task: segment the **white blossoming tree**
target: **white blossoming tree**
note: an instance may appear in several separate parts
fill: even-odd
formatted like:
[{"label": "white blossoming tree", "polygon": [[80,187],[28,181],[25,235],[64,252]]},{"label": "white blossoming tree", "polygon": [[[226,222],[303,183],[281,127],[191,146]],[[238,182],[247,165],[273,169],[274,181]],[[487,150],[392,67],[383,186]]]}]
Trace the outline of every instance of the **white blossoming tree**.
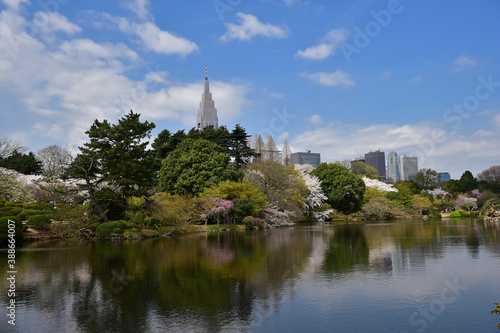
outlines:
[{"label": "white blossoming tree", "polygon": [[313,169],[312,165],[308,164],[303,165],[297,164],[293,167],[297,170],[304,180],[309,192],[308,196],[305,203],[302,208],[305,215],[312,217],[316,221],[324,221],[329,215],[334,210],[330,209],[322,209],[322,204],[328,199],[325,195],[321,187],[321,183],[318,177],[310,175],[310,173]]},{"label": "white blossoming tree", "polygon": [[376,179],[372,179],[367,177],[362,177],[366,187],[373,188],[382,192],[390,192],[392,191],[397,192],[398,190],[391,185],[385,183]]}]

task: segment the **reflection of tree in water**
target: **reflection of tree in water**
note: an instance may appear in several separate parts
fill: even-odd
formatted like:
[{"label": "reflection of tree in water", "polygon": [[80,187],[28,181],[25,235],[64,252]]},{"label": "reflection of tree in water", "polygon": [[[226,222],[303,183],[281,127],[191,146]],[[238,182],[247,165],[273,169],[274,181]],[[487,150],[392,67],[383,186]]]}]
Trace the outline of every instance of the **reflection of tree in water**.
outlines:
[{"label": "reflection of tree in water", "polygon": [[478,232],[482,237],[481,241],[481,245],[488,251],[496,255],[500,255],[500,225],[496,225],[491,223],[480,221],[476,222]]},{"label": "reflection of tree in water", "polygon": [[369,260],[369,249],[363,229],[361,226],[346,226],[342,227],[338,227],[330,241],[322,268],[325,273],[341,273],[353,271],[356,265],[367,265]]},{"label": "reflection of tree in water", "polygon": [[290,290],[290,285],[309,254],[308,238],[285,229],[274,232],[228,233],[198,235],[176,239],[162,239],[120,244],[101,243],[84,245],[75,249],[57,251],[31,252],[37,258],[20,262],[19,266],[26,278],[17,285],[22,299],[31,299],[34,312],[47,318],[57,318],[66,331],[83,332],[135,332],[150,331],[150,324],[166,330],[170,327],[200,326],[215,332],[230,326],[245,328],[254,320],[256,309],[278,309],[286,295],[283,289]]}]

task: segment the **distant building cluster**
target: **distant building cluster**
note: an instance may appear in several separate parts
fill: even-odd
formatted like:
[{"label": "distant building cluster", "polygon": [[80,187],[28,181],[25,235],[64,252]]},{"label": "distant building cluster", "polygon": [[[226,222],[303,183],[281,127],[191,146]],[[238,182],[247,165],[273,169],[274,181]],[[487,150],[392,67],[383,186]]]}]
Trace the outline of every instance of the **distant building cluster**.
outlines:
[{"label": "distant building cluster", "polygon": [[[377,169],[379,181],[396,182],[400,180],[414,180],[418,172],[418,156],[400,156],[394,151],[389,152],[386,164],[385,152],[380,150],[375,151],[371,151],[353,161],[360,161]],[[278,149],[273,138],[269,135],[265,144],[260,135],[255,135],[249,144],[260,156],[253,158],[252,162],[269,161],[275,161],[290,166],[297,164],[309,164],[316,168],[321,162],[320,153],[312,153],[309,149],[305,152],[298,152],[292,153],[286,139],[281,150]],[[197,117],[197,129],[212,128],[216,129],[219,127],[217,114],[217,110],[209,88],[209,83],[207,73],[207,69],[205,66],[205,75],[204,90]],[[439,175],[439,181],[444,182],[450,180],[450,174],[442,171]]]},{"label": "distant building cluster", "polygon": [[[265,161],[274,161],[291,166],[295,164],[310,164],[314,167],[318,167],[321,162],[320,153],[313,153],[309,150],[305,152],[300,152],[292,153],[286,139],[284,143],[282,150],[278,150],[276,145],[272,136],[269,135],[265,144],[260,135],[255,135],[250,145],[260,156],[254,158],[252,162]],[[217,129],[219,126],[217,112],[210,90],[207,72],[207,66],[205,66],[205,74],[204,89],[197,115],[197,120],[196,129],[201,130],[208,128]]]}]

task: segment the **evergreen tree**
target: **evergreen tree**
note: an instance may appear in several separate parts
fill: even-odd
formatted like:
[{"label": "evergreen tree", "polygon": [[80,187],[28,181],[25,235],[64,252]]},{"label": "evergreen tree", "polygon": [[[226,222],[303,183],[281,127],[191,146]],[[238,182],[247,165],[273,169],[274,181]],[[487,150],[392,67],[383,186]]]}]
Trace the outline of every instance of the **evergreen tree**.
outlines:
[{"label": "evergreen tree", "polygon": [[15,150],[9,156],[0,160],[0,166],[9,169],[14,170],[23,174],[28,175],[40,174],[43,167],[42,162],[38,160],[32,152],[30,152],[27,154],[23,154]]},{"label": "evergreen tree", "polygon": [[464,172],[459,181],[460,187],[461,192],[466,193],[464,192],[469,192],[477,188],[478,188],[478,184],[477,179],[473,176],[471,172],[467,170],[467,171]]},{"label": "evergreen tree", "polygon": [[240,169],[246,166],[250,162],[251,158],[257,156],[257,154],[254,149],[250,148],[248,144],[248,138],[250,137],[246,132],[246,131],[241,125],[237,124],[230,134],[229,137],[229,154],[233,161],[233,165],[236,169]]},{"label": "evergreen tree", "polygon": [[[127,208],[127,199],[134,196],[147,195],[153,186],[154,178],[154,165],[150,153],[146,149],[148,142],[143,140],[150,137],[150,133],[155,125],[146,121],[140,122],[140,114],[131,112],[118,120],[118,124],[112,125],[107,120],[101,121],[95,120],[90,129],[85,132],[91,140],[79,148],[81,152],[77,158],[74,170],[76,176],[86,180],[86,188],[95,192],[95,200],[92,204],[100,214],[105,210],[99,206],[98,200],[99,194],[105,194],[101,201],[110,201],[122,206],[123,217],[126,218],[125,212]],[[98,185],[105,182],[109,186],[107,190],[99,189]],[[100,216],[106,221],[106,213]]]}]

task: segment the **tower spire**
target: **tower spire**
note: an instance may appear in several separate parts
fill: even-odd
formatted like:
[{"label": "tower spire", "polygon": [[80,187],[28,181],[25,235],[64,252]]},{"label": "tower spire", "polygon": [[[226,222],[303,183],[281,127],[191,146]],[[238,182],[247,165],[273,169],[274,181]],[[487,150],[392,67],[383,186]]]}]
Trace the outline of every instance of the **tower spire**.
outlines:
[{"label": "tower spire", "polygon": [[209,128],[218,129],[218,122],[217,111],[210,91],[208,78],[207,71],[207,66],[205,66],[205,73],[204,90],[202,94],[202,99],[198,110],[197,123],[197,127],[200,131],[205,128]]}]

